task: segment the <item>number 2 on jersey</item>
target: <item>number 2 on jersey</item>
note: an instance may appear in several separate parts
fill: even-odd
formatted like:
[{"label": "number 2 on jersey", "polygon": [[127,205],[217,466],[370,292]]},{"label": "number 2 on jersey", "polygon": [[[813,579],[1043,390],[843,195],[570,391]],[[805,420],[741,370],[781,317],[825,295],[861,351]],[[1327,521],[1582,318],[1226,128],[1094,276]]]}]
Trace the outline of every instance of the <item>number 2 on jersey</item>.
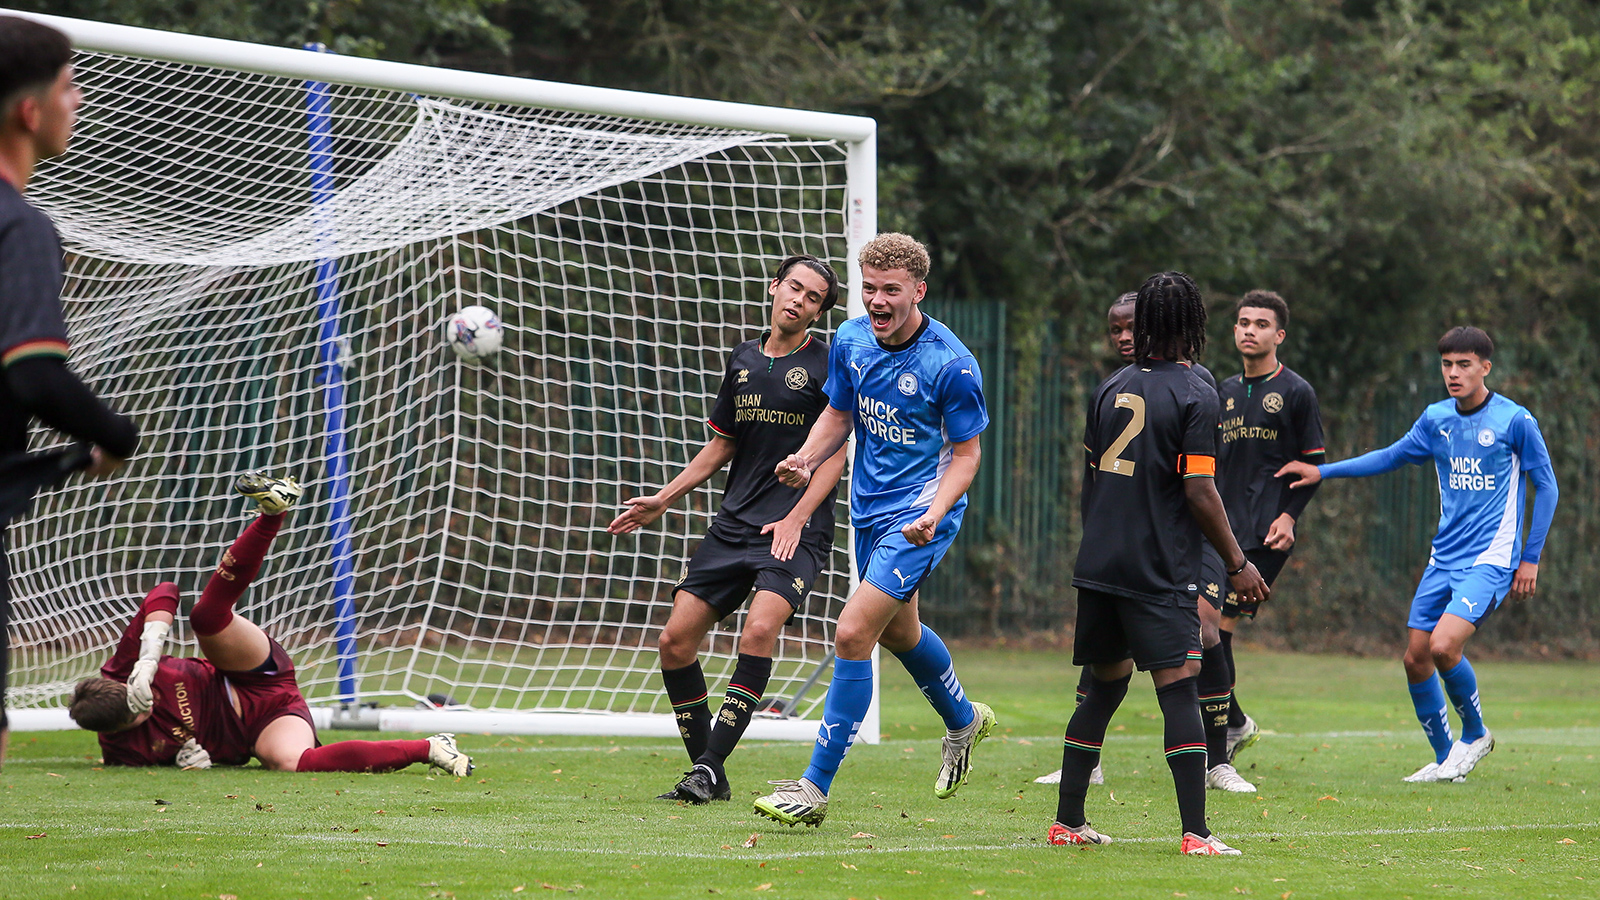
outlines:
[{"label": "number 2 on jersey", "polygon": [[1099,471],[1129,476],[1134,474],[1136,464],[1133,460],[1121,458],[1121,455],[1138,434],[1142,432],[1146,423],[1146,405],[1143,397],[1136,394],[1126,393],[1115,394],[1114,408],[1128,408],[1132,415],[1127,425],[1101,458],[1098,467]]}]

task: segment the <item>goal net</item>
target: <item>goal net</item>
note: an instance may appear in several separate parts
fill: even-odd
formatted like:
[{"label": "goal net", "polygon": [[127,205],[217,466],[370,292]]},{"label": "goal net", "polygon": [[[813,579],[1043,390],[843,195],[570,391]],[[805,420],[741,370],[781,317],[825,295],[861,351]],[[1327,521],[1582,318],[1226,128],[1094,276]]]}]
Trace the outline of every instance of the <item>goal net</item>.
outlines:
[{"label": "goal net", "polygon": [[[191,604],[221,552],[247,522],[250,504],[230,491],[235,474],[254,467],[297,476],[308,488],[239,608],[291,650],[312,704],[409,708],[442,694],[468,715],[457,727],[674,734],[654,648],[686,560],[716,511],[720,477],[641,533],[615,538],[604,530],[626,499],[664,486],[708,438],[705,422],[731,348],[766,328],[773,264],[788,253],[814,252],[845,272],[854,244],[871,228],[871,186],[850,183],[870,163],[871,138],[818,133],[870,120],[789,112],[805,128],[773,128],[785,111],[577,88],[53,19],[75,37],[85,102],[70,153],[41,167],[28,196],[55,220],[67,252],[65,299],[76,370],[144,432],[138,456],[113,479],[75,482],[44,496],[9,532],[14,599],[10,708],[61,709],[76,680],[96,671],[151,585],[173,579]],[[780,642],[769,693],[803,718],[825,695],[834,621],[850,586],[841,498],[837,552]],[[461,306],[494,308],[507,327],[504,350],[484,367],[459,362],[443,341],[443,323]],[[731,674],[742,613],[715,630],[701,661],[713,685]],[[811,737],[815,726],[766,720],[751,735]],[[176,655],[197,653],[180,615]],[[398,727],[430,727],[406,713]]]}]

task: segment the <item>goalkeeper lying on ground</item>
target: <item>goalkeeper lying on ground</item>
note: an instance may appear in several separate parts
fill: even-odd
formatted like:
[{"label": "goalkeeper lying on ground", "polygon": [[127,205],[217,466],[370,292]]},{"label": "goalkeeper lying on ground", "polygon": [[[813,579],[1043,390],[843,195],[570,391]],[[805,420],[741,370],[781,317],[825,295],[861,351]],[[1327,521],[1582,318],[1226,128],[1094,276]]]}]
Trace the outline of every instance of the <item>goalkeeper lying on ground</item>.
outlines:
[{"label": "goalkeeper lying on ground", "polygon": [[453,735],[439,734],[425,740],[349,741],[319,746],[310,711],[298,687],[292,662],[284,649],[256,625],[235,614],[233,606],[256,575],[288,509],[302,491],[294,481],[251,472],[238,479],[237,490],[257,501],[260,514],[225,553],[189,616],[204,659],[164,656],[164,647],[178,606],[179,588],[168,581],[150,591],[100,675],[78,684],[68,713],[81,727],[98,732],[105,764],[136,766],[171,765],[187,768],[247,764],[253,755],[268,769],[287,771],[392,771],[414,763],[428,763],[460,778],[473,770],[471,759],[457,748]]}]

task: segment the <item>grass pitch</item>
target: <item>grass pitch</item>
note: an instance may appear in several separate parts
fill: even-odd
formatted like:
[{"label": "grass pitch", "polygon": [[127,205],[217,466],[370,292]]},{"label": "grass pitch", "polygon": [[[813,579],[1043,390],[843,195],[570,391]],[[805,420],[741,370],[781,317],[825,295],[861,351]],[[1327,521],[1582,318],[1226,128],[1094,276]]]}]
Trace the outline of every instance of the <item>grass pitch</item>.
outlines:
[{"label": "grass pitch", "polygon": [[1480,662],[1478,670],[1497,749],[1465,784],[1409,785],[1399,781],[1429,758],[1396,662],[1245,651],[1240,654],[1242,701],[1269,732],[1238,761],[1260,796],[1209,793],[1211,828],[1246,855],[1231,859],[1180,857],[1171,781],[1160,751],[1161,720],[1147,677],[1138,676],[1106,742],[1107,787],[1090,789],[1089,819],[1118,843],[1095,849],[1049,847],[1043,837],[1054,813],[1055,790],[1031,779],[1059,766],[1059,735],[1071,708],[1076,672],[1056,653],[957,652],[957,664],[969,694],[995,706],[1001,728],[977,750],[973,779],[950,801],[932,798],[940,724],[897,663],[884,661],[884,743],[855,746],[837,780],[822,829],[788,829],[752,815],[749,804],[768,778],[798,777],[810,752],[805,744],[747,744],[729,762],[735,802],[696,808],[655,801],[686,765],[681,745],[664,741],[461,736],[480,768],[469,780],[428,777],[419,766],[391,775],[280,774],[252,768],[193,771],[99,769],[97,747],[89,733],[15,734],[0,787],[0,898],[480,898],[575,894],[599,898],[780,897],[809,898],[1287,898],[1598,897],[1600,886],[1600,665]]}]

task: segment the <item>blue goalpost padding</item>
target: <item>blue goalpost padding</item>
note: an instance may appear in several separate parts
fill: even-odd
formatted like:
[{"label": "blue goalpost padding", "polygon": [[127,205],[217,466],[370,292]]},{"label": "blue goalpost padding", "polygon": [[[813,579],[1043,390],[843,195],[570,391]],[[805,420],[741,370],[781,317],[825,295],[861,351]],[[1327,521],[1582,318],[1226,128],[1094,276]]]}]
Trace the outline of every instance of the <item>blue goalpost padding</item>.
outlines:
[{"label": "blue goalpost padding", "polygon": [[[320,322],[319,349],[325,411],[326,446],[325,457],[331,503],[329,518],[339,681],[339,701],[350,706],[357,701],[353,546],[343,368],[340,356],[342,341],[337,260],[333,254],[336,238],[332,205],[335,195],[331,99],[327,82],[306,81],[306,102],[310,181],[315,241],[319,255],[315,270],[315,288]],[[322,43],[305,44],[306,51],[327,52]]]}]

